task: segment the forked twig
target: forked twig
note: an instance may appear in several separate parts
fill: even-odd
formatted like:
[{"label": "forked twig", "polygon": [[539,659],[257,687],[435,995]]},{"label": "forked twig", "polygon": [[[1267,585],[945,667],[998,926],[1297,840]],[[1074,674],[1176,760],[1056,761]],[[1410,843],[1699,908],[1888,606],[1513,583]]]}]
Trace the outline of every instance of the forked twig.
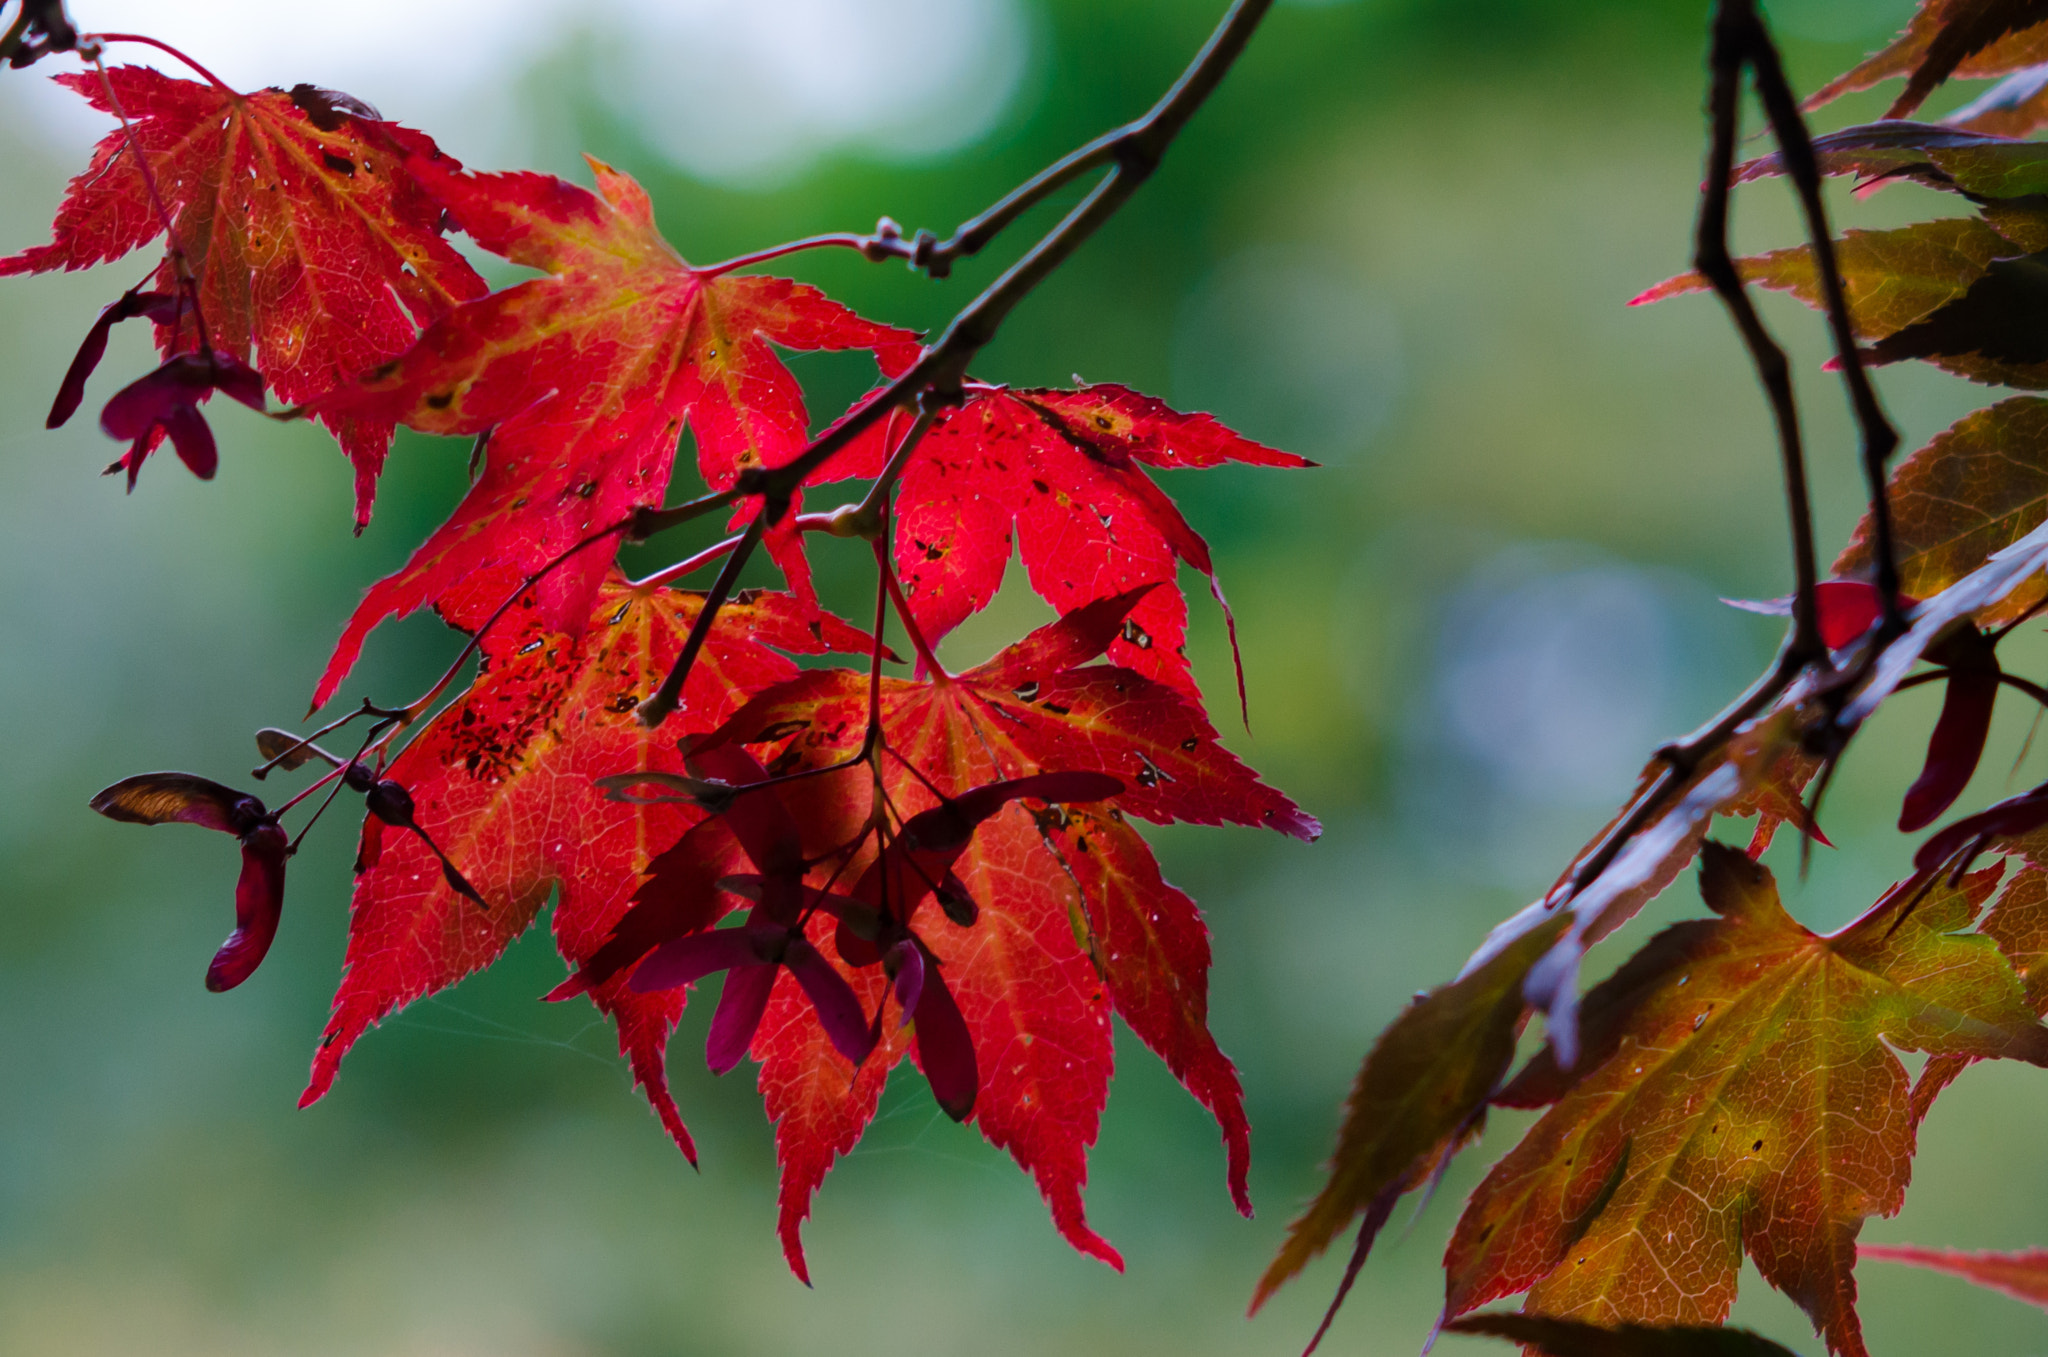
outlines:
[{"label": "forked twig", "polygon": [[[937,406],[957,400],[970,361],[994,336],[1010,312],[1123,206],[1156,169],[1168,147],[1224,77],[1272,5],[1272,0],[1237,0],[1173,87],[1139,120],[1070,154],[972,222],[974,242],[984,242],[1035,202],[1089,169],[1112,166],[1088,196],[955,318],[916,363],[786,463],[772,468],[754,467],[742,474],[725,497],[760,496],[763,505],[747,535],[736,545],[695,623],[681,655],[659,690],[635,708],[643,725],[659,725],[671,712],[727,592],[759,542],[761,531],[783,519],[801,486],[840,451],[895,409],[917,407],[921,416],[905,443],[923,435]],[[675,510],[644,512],[631,534],[637,540],[673,525]],[[900,449],[889,470],[898,471],[906,451]]]},{"label": "forked twig", "polygon": [[1792,628],[1773,666],[1721,714],[1692,734],[1657,751],[1664,765],[1651,785],[1639,791],[1628,811],[1565,874],[1570,895],[1590,885],[1706,761],[1724,747],[1743,724],[1785,693],[1804,670],[1829,665],[1829,651],[1819,632],[1815,590],[1818,577],[1802,439],[1788,360],[1757,314],[1728,246],[1728,215],[1739,120],[1740,76],[1749,69],[1803,210],[1837,358],[1859,428],[1862,464],[1871,489],[1872,538],[1884,618],[1853,673],[1833,691],[1842,702],[1882,652],[1885,643],[1908,628],[1898,602],[1898,573],[1885,485],[1885,465],[1899,438],[1881,410],[1856,345],[1825,207],[1813,144],[1754,0],[1717,0],[1710,44],[1709,149],[1695,244],[1695,267],[1725,304],[1748,349],[1777,424],[1796,575]]}]

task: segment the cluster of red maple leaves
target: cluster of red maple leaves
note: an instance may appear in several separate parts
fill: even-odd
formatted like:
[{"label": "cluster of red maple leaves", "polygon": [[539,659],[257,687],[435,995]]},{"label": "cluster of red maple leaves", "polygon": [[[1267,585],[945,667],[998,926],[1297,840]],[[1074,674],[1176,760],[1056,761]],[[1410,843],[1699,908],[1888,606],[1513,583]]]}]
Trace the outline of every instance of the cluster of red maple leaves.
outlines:
[{"label": "cluster of red maple leaves", "polygon": [[[122,821],[195,823],[240,841],[236,928],[206,974],[215,990],[244,982],[274,939],[295,839],[282,817],[321,793],[365,798],[346,971],[303,1101],[321,1097],[368,1026],[491,962],[546,906],[570,976],[546,998],[595,1003],[672,1138],[695,1158],[665,1076],[665,1046],[693,986],[720,977],[705,1056],[717,1073],[754,1058],[783,1169],[780,1233],[791,1269],[806,1276],[799,1230],[825,1172],[865,1131],[891,1071],[909,1055],[941,1108],[1013,1153],[1076,1248],[1121,1265],[1087,1223],[1080,1194],[1111,1070],[1110,1015],[1119,1014],[1219,1121],[1233,1200],[1245,1212],[1249,1135],[1236,1073],[1206,1029],[1207,933],[1193,901],[1167,883],[1132,821],[1257,825],[1312,839],[1319,826],[1222,748],[1187,665],[1183,565],[1216,580],[1208,550],[1147,469],[1307,464],[1120,386],[1014,391],[947,372],[947,344],[863,319],[804,285],[746,271],[791,249],[832,243],[942,271],[930,239],[829,237],[698,269],[661,238],[641,187],[594,160],[595,192],[544,174],[475,174],[354,98],[305,86],[251,93],[100,60],[118,34],[81,38],[46,0],[24,5],[0,49],[17,62],[76,48],[89,67],[57,78],[119,122],[62,202],[52,243],[0,260],[0,274],[89,267],[165,239],[153,276],[106,307],[59,385],[51,425],[74,416],[116,323],[149,320],[164,360],[102,408],[130,487],[164,441],[201,478],[219,462],[202,409],[214,394],[328,427],[354,466],[360,526],[397,426],[474,440],[472,487],[449,519],[357,608],[314,692],[329,704],[379,621],[428,607],[468,640],[441,684],[403,706],[365,701],[309,735],[259,731],[263,769],[318,773],[282,806],[192,773],[146,773],[109,786],[92,804]],[[1914,872],[1845,929],[1818,937],[1789,917],[1760,858],[1784,823],[1821,843],[1816,807],[1842,751],[1892,693],[1939,681],[1945,702],[1899,829],[1925,830],[1959,803],[1984,753],[1999,692],[2048,693],[1999,663],[1999,643],[2048,605],[2048,401],[2015,396],[1959,421],[1893,471],[1831,574],[1817,580],[1792,391],[1744,284],[1787,290],[1828,313],[1875,480],[1894,441],[1863,368],[1917,358],[1985,384],[2048,388],[2039,307],[2048,242],[2048,145],[2018,139],[2048,124],[2048,9],[2038,0],[1926,0],[1902,37],[1814,98],[1908,78],[1886,120],[1809,140],[1754,0],[1717,0],[1711,53],[1713,134],[1698,267],[1636,300],[1711,288],[1729,303],[1780,418],[1800,589],[1772,605],[1794,622],[1777,665],[1713,723],[1658,752],[1629,801],[1544,898],[1496,928],[1455,981],[1421,997],[1381,1035],[1359,1075],[1330,1177],[1260,1284],[1255,1305],[1358,1221],[1346,1289],[1402,1194],[1431,1187],[1495,1106],[1548,1109],[1472,1195],[1447,1252],[1445,1324],[1560,1354],[1782,1351],[1723,1328],[1744,1254],[1807,1311],[1833,1351],[1863,1357],[1854,1272],[1861,1222],[1901,1206],[1921,1117],[1970,1062],[2048,1059],[2048,784],[1952,821],[1920,845]],[[996,596],[1013,551],[1058,617],[967,672],[948,673],[932,646]],[[1831,238],[1817,186],[1829,174],[1959,194],[1971,215]],[[1810,245],[1729,261],[1724,184],[1791,178],[1815,228]],[[777,348],[866,350],[886,384],[819,436]],[[1695,861],[1712,916],[1669,928],[1582,996],[1581,959]],[[875,611],[862,628],[821,608],[804,553],[809,532],[866,538],[875,550]],[[616,568],[618,545],[726,508],[731,536],[637,582]],[[2004,1259],[1867,1250],[2041,1293],[2048,1255]],[[1266,7],[1241,0],[1181,86],[1198,103]],[[1736,167],[1738,84],[1753,76],[1781,150]],[[1109,139],[1080,150],[977,220],[1000,223],[1072,175],[1117,159]],[[1905,119],[1955,74],[2009,78],[1942,124]],[[448,240],[452,233],[543,276],[492,292]],[[686,428],[707,494],[665,508]],[[807,488],[861,480],[861,502],[806,514]],[[757,544],[788,587],[733,592]],[[1705,838],[1719,816],[1756,818],[1747,854]],[[1548,1041],[1510,1074],[1527,1023],[1540,1010]],[[1523,1316],[1466,1313],[1525,1292]],[[1931,1056],[1911,1078],[1892,1047]],[[718,563],[707,592],[676,585]]]},{"label": "cluster of red maple leaves", "polygon": [[[782,1162],[781,1233],[790,1267],[807,1275],[798,1231],[824,1173],[863,1133],[891,1070],[910,1055],[948,1115],[975,1123],[1034,1177],[1074,1246],[1121,1265],[1086,1222],[1080,1193],[1111,1071],[1110,1015],[1120,1015],[1219,1120],[1233,1199],[1247,1213],[1248,1132],[1237,1075],[1206,1029],[1207,933],[1193,901],[1166,881],[1130,819],[1259,825],[1311,839],[1318,825],[1221,747],[1189,670],[1180,565],[1214,575],[1208,549],[1146,469],[1307,463],[1118,386],[1026,391],[966,382],[919,418],[892,410],[821,465],[808,481],[894,480],[893,502],[857,530],[875,542],[877,611],[866,631],[821,609],[803,550],[807,531],[847,531],[848,515],[802,514],[795,494],[733,496],[732,539],[638,582],[613,564],[627,526],[665,501],[686,427],[712,492],[791,462],[813,442],[803,394],[775,350],[862,349],[892,378],[922,353],[919,335],[861,318],[805,284],[687,262],[657,231],[648,195],[628,175],[592,160],[596,192],[542,173],[474,173],[354,98],[306,86],[246,93],[96,57],[56,79],[120,122],[64,196],[51,242],[0,260],[0,275],[84,268],[164,240],[152,277],[105,308],[63,381],[49,423],[74,414],[115,323],[150,320],[164,363],[116,393],[101,412],[130,486],[163,441],[201,478],[219,461],[202,408],[215,393],[324,424],[355,466],[356,524],[366,523],[395,427],[475,439],[474,484],[446,522],[356,609],[314,693],[315,710],[331,701],[379,621],[427,607],[469,638],[475,677],[434,711],[448,684],[402,708],[366,702],[315,736],[360,722],[368,737],[347,753],[274,729],[259,736],[269,771],[310,766],[326,774],[276,811],[253,795],[192,774],[147,773],[110,786],[93,805],[118,820],[193,823],[240,839],[237,927],[206,975],[215,990],[245,981],[277,931],[292,839],[280,817],[318,791],[366,798],[345,973],[303,1103],[325,1095],[353,1041],[395,1009],[490,964],[553,896],[552,931],[573,972],[549,999],[584,996],[612,1019],[636,1078],[683,1153],[696,1153],[664,1076],[665,1045],[695,984],[723,975],[706,1054],[714,1072],[753,1056]],[[992,600],[1018,547],[1031,584],[1062,616],[963,674],[946,672],[931,646]],[[787,578],[784,591],[692,592],[675,584],[753,535]],[[452,234],[544,276],[492,292],[450,240]],[[914,653],[909,677],[881,634],[893,614]],[[798,668],[791,655],[860,656],[857,668]],[[667,720],[646,707],[667,679],[682,685]]]}]

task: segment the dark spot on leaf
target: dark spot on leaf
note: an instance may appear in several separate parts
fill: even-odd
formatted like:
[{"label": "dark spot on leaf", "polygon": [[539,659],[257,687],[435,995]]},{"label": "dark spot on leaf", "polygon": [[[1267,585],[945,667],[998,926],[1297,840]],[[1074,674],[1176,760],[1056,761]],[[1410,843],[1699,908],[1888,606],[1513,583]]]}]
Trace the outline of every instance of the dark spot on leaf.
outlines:
[{"label": "dark spot on leaf", "polygon": [[452,404],[454,397],[454,392],[448,391],[429,394],[424,398],[423,402],[428,408],[438,410],[445,410]]},{"label": "dark spot on leaf", "polygon": [[808,727],[810,723],[804,720],[789,720],[770,725],[743,743],[767,743],[782,740]]},{"label": "dark spot on leaf", "polygon": [[356,171],[356,167],[353,161],[345,157],[322,151],[322,162],[331,170],[338,174],[353,178]]},{"label": "dark spot on leaf", "polygon": [[1025,683],[1014,690],[1016,696],[1021,700],[1028,702],[1035,700],[1040,690],[1040,686],[1037,681],[1033,680]]},{"label": "dark spot on leaf", "polygon": [[301,82],[288,91],[291,102],[305,113],[316,128],[326,132],[339,131],[350,116],[381,121],[381,115],[371,104],[342,92],[323,88]]}]

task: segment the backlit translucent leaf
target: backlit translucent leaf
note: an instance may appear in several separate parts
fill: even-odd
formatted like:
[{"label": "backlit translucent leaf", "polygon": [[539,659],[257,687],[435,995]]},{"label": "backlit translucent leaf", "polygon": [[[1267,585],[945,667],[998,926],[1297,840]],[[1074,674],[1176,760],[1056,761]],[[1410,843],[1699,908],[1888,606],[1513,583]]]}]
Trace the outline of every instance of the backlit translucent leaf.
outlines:
[{"label": "backlit translucent leaf", "polygon": [[[1967,415],[1897,466],[1888,485],[1901,590],[1916,597],[1930,597],[1983,565],[1993,554],[2026,536],[2048,519],[2048,399],[2016,396]],[[1873,567],[1867,513],[1831,570],[1837,575],[1867,575]],[[1979,617],[1990,625],[2019,615],[2041,598],[2044,585],[2032,579]]]},{"label": "backlit translucent leaf", "polygon": [[1770,873],[1735,850],[1710,843],[1702,854],[1701,891],[1719,917],[1668,928],[1585,999],[1582,1074],[1475,1191],[1446,1254],[1449,1315],[1528,1289],[1531,1311],[1608,1323],[1717,1323],[1729,1310],[1743,1253],[1808,1312],[1834,1351],[1863,1356],[1853,1274],[1855,1234],[1867,1215],[1894,1213],[1902,1202],[1915,1141],[1907,1074],[1890,1048],[2048,1062],[2048,1030],[2036,1024],[2010,966],[1989,938],[1952,935],[1974,912],[1961,896],[1906,909],[1914,890],[1895,891],[1859,920],[1825,938],[1808,932],[1783,913]]},{"label": "backlit translucent leaf", "polygon": [[[106,76],[127,115],[194,275],[212,346],[253,363],[279,400],[296,405],[331,392],[412,345],[419,326],[484,293],[485,284],[439,233],[442,205],[413,173],[418,167],[457,168],[421,133],[340,110],[331,98],[310,87],[245,94],[136,67],[115,67]],[[0,261],[0,276],[84,267],[114,260],[158,237],[163,228],[121,129],[99,142],[90,168],[71,183],[56,219],[53,242]],[[366,521],[392,427],[387,416],[323,413],[356,467],[357,521]],[[96,72],[55,77],[104,113],[115,112]],[[189,316],[176,328],[158,327],[165,354],[197,346]],[[173,295],[180,286],[169,254],[154,274],[156,291]]]},{"label": "backlit translucent leaf", "polygon": [[1924,0],[1907,27],[1891,44],[1821,89],[1806,102],[1811,109],[1848,92],[1865,89],[1893,77],[1908,77],[1908,84],[1885,114],[1889,118],[1903,118],[1919,106],[1929,93],[1953,74],[1971,78],[1997,75],[2048,60],[2048,4],[2041,0]]}]

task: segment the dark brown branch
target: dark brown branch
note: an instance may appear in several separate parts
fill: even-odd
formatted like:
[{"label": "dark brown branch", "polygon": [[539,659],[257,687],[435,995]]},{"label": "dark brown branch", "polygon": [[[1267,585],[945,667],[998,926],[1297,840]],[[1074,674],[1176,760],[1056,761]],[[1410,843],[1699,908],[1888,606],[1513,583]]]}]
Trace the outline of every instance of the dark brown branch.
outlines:
[{"label": "dark brown branch", "polygon": [[1869,489],[1877,588],[1884,603],[1886,635],[1903,631],[1906,625],[1897,603],[1898,575],[1886,486],[1886,464],[1900,439],[1879,405],[1854,334],[1821,188],[1821,179],[1809,132],[1784,74],[1779,55],[1752,0],[1723,0],[1723,10],[1735,12],[1735,24],[1789,178],[1801,200],[1836,357],[1859,430],[1861,458]]},{"label": "dark brown branch", "polygon": [[657,726],[678,707],[684,685],[719,611],[737,583],[738,577],[767,526],[768,516],[764,508],[752,521],[713,583],[687,636],[681,653],[660,687],[635,708],[636,717],[646,728]]},{"label": "dark brown branch", "polygon": [[1878,588],[1885,607],[1884,621],[1861,666],[1835,689],[1843,697],[1857,685],[1888,641],[1908,627],[1897,603],[1898,577],[1885,484],[1885,464],[1899,439],[1878,404],[1854,338],[1811,139],[1754,0],[1718,0],[1710,44],[1710,146],[1696,235],[1695,267],[1722,299],[1748,348],[1777,423],[1797,576],[1792,629],[1772,669],[1705,727],[1657,752],[1667,766],[1566,876],[1574,893],[1594,881],[1703,763],[1726,745],[1740,726],[1786,692],[1804,669],[1828,664],[1828,651],[1819,634],[1814,596],[1817,571],[1801,435],[1788,361],[1755,312],[1726,241],[1742,70],[1751,69],[1787,171],[1803,206],[1830,329],[1861,437],[1861,459],[1870,487]]},{"label": "dark brown branch", "polygon": [[[1097,163],[1114,165],[1088,196],[981,295],[960,312],[914,365],[781,467],[748,469],[730,491],[669,510],[643,512],[631,535],[636,541],[739,496],[760,495],[765,502],[754,523],[760,528],[781,520],[800,487],[832,457],[896,407],[926,408],[957,399],[969,362],[997,333],[1009,313],[1122,207],[1153,172],[1169,146],[1228,71],[1271,6],[1272,0],[1237,0],[1177,82],[1145,116],[1103,141],[1081,148],[1079,168],[1064,168],[1065,160],[1024,186],[1041,196]],[[716,584],[677,663],[659,692],[636,708],[640,720],[651,727],[667,717],[725,595]],[[761,534],[752,529],[727,562],[718,581],[738,578]],[[988,234],[1029,205],[1012,209]],[[1056,172],[1064,176],[1049,187],[1041,183]]]},{"label": "dark brown branch", "polygon": [[1710,45],[1710,146],[1696,231],[1695,266],[1725,304],[1745,344],[1772,409],[1781,451],[1782,470],[1793,542],[1796,584],[1793,600],[1793,630],[1786,657],[1802,663],[1827,655],[1818,627],[1814,590],[1817,568],[1801,434],[1788,360],[1763,324],[1747,294],[1727,243],[1731,178],[1739,130],[1740,76],[1753,42],[1749,0],[1726,0],[1717,8]]},{"label": "dark brown branch", "polygon": [[1268,10],[1272,0],[1237,0],[1178,82],[1149,113],[1115,136],[1115,167],[1069,215],[953,320],[915,365],[790,462],[773,469],[754,469],[741,479],[742,492],[787,497],[827,461],[892,408],[909,405],[927,388],[946,394],[957,388],[970,361],[993,337],[1008,314],[1126,202],[1155,169],[1170,144],[1225,75]]}]

